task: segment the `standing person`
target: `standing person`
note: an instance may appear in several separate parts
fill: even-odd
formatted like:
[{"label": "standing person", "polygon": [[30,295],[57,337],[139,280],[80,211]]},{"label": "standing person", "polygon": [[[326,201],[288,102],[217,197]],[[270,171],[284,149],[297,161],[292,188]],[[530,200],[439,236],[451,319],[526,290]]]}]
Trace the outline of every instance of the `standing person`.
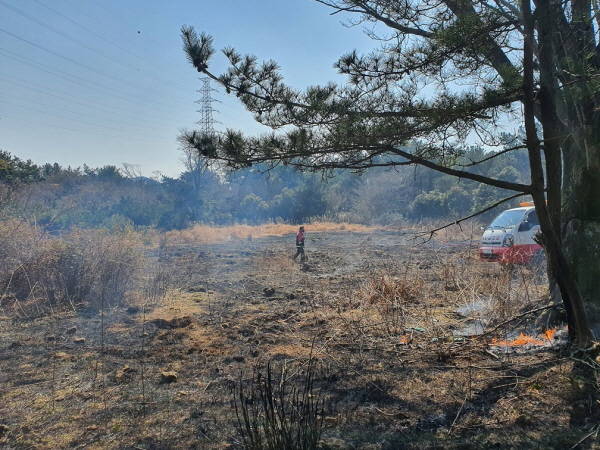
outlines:
[{"label": "standing person", "polygon": [[300,226],[298,232],[296,236],[296,245],[297,251],[294,257],[293,256],[294,262],[299,255],[301,256],[301,262],[305,262],[306,258],[304,250],[305,237],[304,232],[304,226]]}]

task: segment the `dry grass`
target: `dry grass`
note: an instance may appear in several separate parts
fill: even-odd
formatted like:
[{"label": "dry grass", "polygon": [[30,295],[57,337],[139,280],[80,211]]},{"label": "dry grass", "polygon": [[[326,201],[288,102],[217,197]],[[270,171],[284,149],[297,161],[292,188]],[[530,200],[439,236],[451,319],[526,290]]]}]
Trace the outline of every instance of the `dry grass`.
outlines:
[{"label": "dry grass", "polygon": [[269,348],[268,355],[272,357],[275,356],[283,356],[291,359],[306,358],[310,358],[311,356],[320,357],[324,356],[319,352],[319,349],[315,349],[311,348],[310,344],[306,343],[305,345],[299,344],[293,344],[275,345]]},{"label": "dry grass", "polygon": [[145,316],[145,320],[150,321],[157,319],[163,319],[169,321],[206,312],[206,305],[208,301],[208,293],[199,293],[183,292],[177,289],[171,289],[166,292],[162,298],[155,302],[153,302],[155,306]]},{"label": "dry grass", "polygon": [[[200,243],[205,244],[216,243],[239,239],[250,239],[273,236],[282,236],[295,233],[298,229],[298,225],[280,224],[275,224],[274,223],[253,226],[249,225],[237,225],[218,227],[203,225],[196,225],[190,228],[184,230],[170,231],[165,234],[167,242],[171,244]],[[356,224],[349,224],[326,222],[317,222],[305,226],[307,233],[316,232],[333,232],[340,231],[367,233],[383,228]]]}]

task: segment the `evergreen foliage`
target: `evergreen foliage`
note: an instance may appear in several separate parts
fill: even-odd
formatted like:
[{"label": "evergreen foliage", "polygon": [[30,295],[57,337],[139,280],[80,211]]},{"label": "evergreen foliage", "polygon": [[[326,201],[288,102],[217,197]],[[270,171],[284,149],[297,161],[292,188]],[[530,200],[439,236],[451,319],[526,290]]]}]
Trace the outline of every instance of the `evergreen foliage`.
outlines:
[{"label": "evergreen foliage", "polygon": [[[399,224],[424,220],[446,219],[451,220],[473,212],[492,201],[498,201],[506,193],[466,180],[459,180],[429,169],[402,166],[394,169],[379,167],[360,175],[338,169],[334,170],[331,177],[324,177],[282,165],[271,168],[266,163],[230,172],[197,169],[183,171],[178,178],[164,177],[160,180],[137,176],[129,177],[115,166],[73,168],[52,164],[36,165],[5,152],[2,159],[11,163],[11,177],[4,176],[0,185],[11,189],[10,201],[4,202],[4,212],[34,221],[50,230],[65,230],[73,227],[121,229],[127,227],[157,227],[163,229],[180,229],[197,222],[216,224],[248,223],[253,224],[276,221],[300,223],[319,217],[369,224]],[[527,182],[529,177],[523,153],[510,152],[481,164],[478,169],[482,174],[502,174],[513,182]],[[473,147],[460,159],[464,165],[491,155]]]},{"label": "evergreen foliage", "polygon": [[37,181],[41,179],[41,169],[29,160],[26,161],[12,155],[6,151],[0,150],[0,183],[8,184],[27,183]]}]

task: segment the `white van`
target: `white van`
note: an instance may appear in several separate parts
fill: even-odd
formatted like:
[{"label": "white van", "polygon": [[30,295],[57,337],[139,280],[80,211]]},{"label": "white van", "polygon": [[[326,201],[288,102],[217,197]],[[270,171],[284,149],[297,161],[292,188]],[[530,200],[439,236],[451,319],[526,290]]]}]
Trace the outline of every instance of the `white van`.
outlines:
[{"label": "white van", "polygon": [[507,210],[498,215],[484,230],[479,249],[479,255],[481,260],[499,262],[503,264],[529,264],[534,258],[543,257],[543,249],[534,239],[540,228],[538,218],[532,202],[522,202],[519,207]]}]

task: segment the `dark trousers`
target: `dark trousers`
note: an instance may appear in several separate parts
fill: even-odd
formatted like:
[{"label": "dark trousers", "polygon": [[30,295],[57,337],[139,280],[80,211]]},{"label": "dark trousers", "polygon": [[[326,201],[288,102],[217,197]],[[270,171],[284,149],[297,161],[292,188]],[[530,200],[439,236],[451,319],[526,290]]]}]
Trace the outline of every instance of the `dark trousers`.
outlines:
[{"label": "dark trousers", "polygon": [[305,261],[306,259],[306,257],[304,251],[304,246],[297,246],[297,251],[293,258],[295,261],[298,256],[301,256],[301,261]]}]

